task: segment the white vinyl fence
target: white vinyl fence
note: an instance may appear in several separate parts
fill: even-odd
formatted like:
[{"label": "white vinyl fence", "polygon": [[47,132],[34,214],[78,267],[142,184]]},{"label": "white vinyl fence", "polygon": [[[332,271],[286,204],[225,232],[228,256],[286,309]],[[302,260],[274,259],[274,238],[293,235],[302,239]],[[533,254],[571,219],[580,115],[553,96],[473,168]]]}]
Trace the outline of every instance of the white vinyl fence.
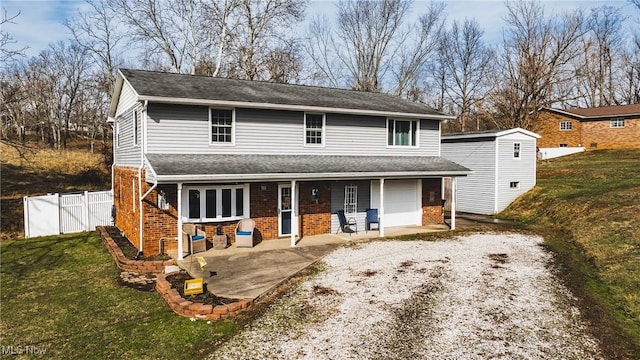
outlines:
[{"label": "white vinyl fence", "polygon": [[61,234],[95,230],[96,226],[112,225],[112,215],[113,195],[110,190],[106,191],[87,192],[74,194],[57,194],[23,198],[24,207],[25,238]]}]

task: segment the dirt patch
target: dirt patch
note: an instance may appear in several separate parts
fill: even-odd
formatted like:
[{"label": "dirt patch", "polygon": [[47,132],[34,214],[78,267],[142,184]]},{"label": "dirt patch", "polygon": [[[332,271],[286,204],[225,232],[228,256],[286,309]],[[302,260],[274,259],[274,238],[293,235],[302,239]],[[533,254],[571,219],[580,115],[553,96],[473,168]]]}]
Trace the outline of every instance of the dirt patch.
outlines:
[{"label": "dirt patch", "polygon": [[148,261],[161,260],[167,260],[171,259],[170,256],[162,254],[163,255],[155,255],[147,256],[138,254],[138,250],[131,242],[128,238],[126,238],[118,228],[114,226],[104,226],[105,229],[112,239],[120,249],[126,258],[132,260],[144,260]]}]

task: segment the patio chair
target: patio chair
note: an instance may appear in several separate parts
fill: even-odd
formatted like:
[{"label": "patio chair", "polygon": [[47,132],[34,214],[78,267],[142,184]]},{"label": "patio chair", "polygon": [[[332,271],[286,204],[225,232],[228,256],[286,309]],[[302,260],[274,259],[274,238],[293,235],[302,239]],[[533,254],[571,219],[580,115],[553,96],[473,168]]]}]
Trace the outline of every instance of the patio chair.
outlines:
[{"label": "patio chair", "polygon": [[235,231],[235,235],[236,247],[253,247],[254,245],[253,241],[254,235],[255,222],[251,219],[242,219],[237,223]]},{"label": "patio chair", "polygon": [[206,233],[198,226],[194,224],[183,224],[183,232],[185,237],[188,242],[188,247],[191,254],[198,252],[206,251]]},{"label": "patio chair", "polygon": [[[340,230],[344,233],[349,233],[350,235],[354,232],[357,233],[357,222],[355,218],[351,217],[347,220],[344,210],[339,210],[336,212],[340,224],[339,228],[336,232],[336,235]],[[352,226],[355,227],[355,232],[352,227]]]},{"label": "patio chair", "polygon": [[378,209],[366,209],[366,231],[371,229],[371,225],[374,224],[376,225],[378,230],[379,230],[380,226],[379,222]]}]

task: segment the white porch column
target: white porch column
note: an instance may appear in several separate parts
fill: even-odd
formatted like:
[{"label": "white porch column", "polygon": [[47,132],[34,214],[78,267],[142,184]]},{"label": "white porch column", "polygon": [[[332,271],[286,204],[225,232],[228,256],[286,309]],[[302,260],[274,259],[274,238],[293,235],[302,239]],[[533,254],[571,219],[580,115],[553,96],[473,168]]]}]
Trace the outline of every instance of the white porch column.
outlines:
[{"label": "white porch column", "polygon": [[291,184],[291,239],[290,246],[295,248],[296,244],[296,236],[298,232],[297,205],[296,207],[297,202],[296,193],[296,181],[292,179]]},{"label": "white porch column", "polygon": [[384,217],[384,212],[385,214],[384,207],[384,178],[380,178],[380,195],[379,218],[379,225],[378,223],[379,230],[379,234],[382,238],[384,235],[384,224],[385,226]]},{"label": "white porch column", "polygon": [[451,180],[451,230],[455,230],[456,212],[456,189],[457,177],[452,177]]},{"label": "white porch column", "polygon": [[182,183],[178,183],[177,186],[177,228],[178,240],[178,260],[183,260],[183,245],[182,236],[183,238],[182,229]]}]

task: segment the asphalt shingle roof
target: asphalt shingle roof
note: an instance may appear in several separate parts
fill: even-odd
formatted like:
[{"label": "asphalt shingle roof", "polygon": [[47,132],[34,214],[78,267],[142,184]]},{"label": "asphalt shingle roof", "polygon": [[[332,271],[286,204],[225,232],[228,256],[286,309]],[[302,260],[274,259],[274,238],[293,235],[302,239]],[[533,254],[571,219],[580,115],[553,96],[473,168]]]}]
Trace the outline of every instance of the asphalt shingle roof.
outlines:
[{"label": "asphalt shingle roof", "polygon": [[343,174],[347,177],[357,173],[364,175],[371,174],[395,174],[402,173],[403,177],[428,173],[435,175],[465,175],[471,171],[467,168],[438,156],[378,156],[303,155],[299,156],[281,155],[218,155],[196,154],[147,154],[147,160],[159,178],[166,176],[184,176],[186,181],[190,177],[205,176],[210,175],[227,177],[232,181],[234,176],[249,175],[257,179],[264,175],[285,174],[334,174],[338,177]]},{"label": "asphalt shingle roof", "polygon": [[609,117],[621,116],[636,115],[640,115],[640,104],[631,104],[629,105],[608,106],[602,107],[583,108],[563,109],[564,110],[558,109],[549,108],[549,110],[554,111],[561,111],[579,116],[580,117],[588,119],[592,118]]},{"label": "asphalt shingle roof", "polygon": [[340,109],[369,110],[393,113],[405,113],[442,116],[444,114],[421,104],[413,102],[388,94],[311,86],[284,84],[260,81],[253,81],[159,72],[127,69],[121,69],[120,71],[140,96],[208,100],[230,101],[333,108]]}]

